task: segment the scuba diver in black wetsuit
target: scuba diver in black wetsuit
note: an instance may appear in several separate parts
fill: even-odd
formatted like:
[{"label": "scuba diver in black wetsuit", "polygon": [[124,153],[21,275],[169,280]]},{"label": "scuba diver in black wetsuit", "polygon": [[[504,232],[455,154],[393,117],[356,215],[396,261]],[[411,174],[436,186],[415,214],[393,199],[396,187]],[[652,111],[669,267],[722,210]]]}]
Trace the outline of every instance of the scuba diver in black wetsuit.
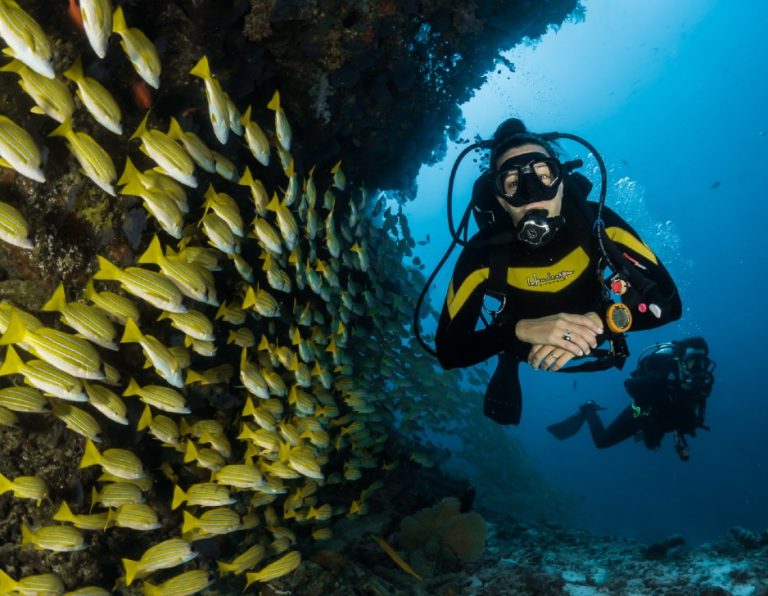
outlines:
[{"label": "scuba diver in black wetsuit", "polygon": [[[455,241],[425,286],[413,321],[418,339],[418,313],[424,294],[455,244],[464,246],[455,268],[436,332],[436,355],[444,368],[467,367],[499,354],[499,362],[485,395],[484,414],[502,424],[519,424],[522,403],[517,364],[526,360],[535,370],[602,370],[612,366],[622,367],[627,354],[623,331],[655,328],[681,317],[682,308],[675,284],[658,258],[627,223],[604,205],[607,173],[598,152],[583,139],[565,133],[531,134],[517,118],[501,123],[490,142],[480,142],[465,149],[454,166],[449,187],[449,224]],[[450,204],[453,180],[459,160],[470,150],[478,147],[491,148],[491,169],[483,173],[474,185],[471,208],[480,229],[470,240],[461,241],[458,236],[463,231],[466,239],[469,207],[456,232],[453,228]],[[602,185],[599,203],[586,202],[592,184],[583,176],[572,171],[582,162],[559,162],[552,140],[568,137],[587,146],[601,166]],[[589,355],[599,358],[563,369],[571,360]],[[608,351],[597,347],[606,339],[611,343]]]},{"label": "scuba diver in black wetsuit", "polygon": [[711,392],[714,381],[713,373],[715,364],[709,357],[708,345],[703,338],[696,337],[650,346],[640,357],[637,368],[624,383],[627,391],[633,400],[632,404],[623,410],[606,429],[596,411],[604,409],[592,401],[584,403],[577,413],[566,419],[547,428],[555,437],[561,440],[575,435],[586,420],[589,427],[595,446],[600,449],[614,446],[630,437],[640,435],[648,449],[658,449],[665,433],[675,433],[675,448],[680,458],[686,462],[689,458],[688,447],[685,435],[694,437],[697,429],[710,430],[704,423],[707,399]]}]

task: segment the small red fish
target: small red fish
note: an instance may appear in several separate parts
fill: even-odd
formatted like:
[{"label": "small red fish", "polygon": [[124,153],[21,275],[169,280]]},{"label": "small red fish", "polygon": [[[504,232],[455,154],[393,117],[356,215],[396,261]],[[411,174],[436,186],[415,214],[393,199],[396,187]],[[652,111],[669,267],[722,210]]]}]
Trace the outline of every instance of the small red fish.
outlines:
[{"label": "small red fish", "polygon": [[153,102],[152,93],[149,86],[141,79],[137,77],[134,77],[130,84],[131,93],[135,103],[140,109],[145,110],[149,109],[152,105]]},{"label": "small red fish", "polygon": [[84,28],[81,10],[77,3],[77,0],[69,0],[69,5],[67,13],[72,23],[80,32],[84,32]]}]

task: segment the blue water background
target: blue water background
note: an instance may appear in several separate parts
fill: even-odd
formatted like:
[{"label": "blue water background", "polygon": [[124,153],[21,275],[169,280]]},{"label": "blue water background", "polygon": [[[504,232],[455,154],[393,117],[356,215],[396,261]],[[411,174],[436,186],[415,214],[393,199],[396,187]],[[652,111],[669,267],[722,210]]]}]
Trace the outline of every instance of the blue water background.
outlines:
[{"label": "blue water background", "polygon": [[[599,149],[610,169],[608,203],[630,222],[661,257],[680,286],[684,307],[683,320],[660,329],[630,335],[632,355],[623,374],[617,371],[576,376],[523,370],[522,379],[525,400],[522,424],[508,431],[523,442],[542,475],[579,497],[578,523],[591,530],[651,541],[679,532],[692,544],[714,539],[736,525],[762,531],[768,528],[768,434],[768,359],[766,233],[768,149],[768,51],[764,42],[768,26],[768,3],[745,0],[586,0],[586,21],[566,24],[534,46],[520,47],[505,55],[517,64],[514,74],[501,65],[464,108],[466,138],[490,136],[499,122],[510,116],[520,116],[533,131],[561,130],[584,136]],[[691,442],[691,461],[678,461],[668,434],[657,453],[631,440],[608,450],[595,450],[585,426],[577,437],[558,443],[543,427],[572,413],[580,403],[593,398],[606,407],[606,424],[630,402],[621,385],[645,345],[700,334],[706,337],[718,368],[706,418],[712,432],[701,431]],[[421,169],[418,197],[407,209],[416,240],[430,236],[431,242],[417,250],[430,269],[448,245],[445,200],[449,169],[462,145],[451,145],[443,163]],[[464,207],[480,165],[467,158],[458,174],[456,190],[457,216]],[[439,310],[452,268],[452,260],[438,279],[431,297]],[[584,149],[567,143],[568,154],[586,157]]]}]

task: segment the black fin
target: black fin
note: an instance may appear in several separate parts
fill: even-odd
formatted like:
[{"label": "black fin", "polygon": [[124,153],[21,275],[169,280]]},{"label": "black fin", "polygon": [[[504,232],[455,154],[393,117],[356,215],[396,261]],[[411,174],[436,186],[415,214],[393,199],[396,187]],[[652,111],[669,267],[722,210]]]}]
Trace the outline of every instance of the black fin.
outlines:
[{"label": "black fin", "polygon": [[581,411],[578,412],[565,419],[560,422],[552,424],[546,427],[549,432],[559,440],[563,440],[571,437],[577,433],[581,428],[586,420],[585,414]]},{"label": "black fin", "polygon": [[516,425],[520,423],[522,408],[522,397],[518,371],[520,360],[503,352],[499,356],[497,367],[487,387],[484,400],[484,414],[499,424],[506,425]]}]

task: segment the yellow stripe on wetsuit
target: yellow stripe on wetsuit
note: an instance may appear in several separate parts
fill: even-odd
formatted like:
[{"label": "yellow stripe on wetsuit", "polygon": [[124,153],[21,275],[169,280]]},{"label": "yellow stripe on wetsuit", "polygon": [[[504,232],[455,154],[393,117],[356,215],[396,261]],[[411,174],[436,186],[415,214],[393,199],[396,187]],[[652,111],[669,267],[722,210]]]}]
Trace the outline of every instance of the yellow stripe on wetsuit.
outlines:
[{"label": "yellow stripe on wetsuit", "polygon": [[658,259],[648,246],[642,242],[629,232],[619,227],[608,227],[605,231],[608,237],[612,240],[626,247],[656,265],[658,265]]},{"label": "yellow stripe on wetsuit", "polygon": [[[507,285],[521,290],[537,292],[556,293],[567,287],[581,275],[589,265],[590,261],[589,256],[581,247],[577,247],[558,262],[538,267],[509,267],[507,271]],[[454,293],[453,282],[451,283],[446,301],[449,317],[453,319],[478,287],[489,278],[489,267],[484,267],[469,274],[462,282],[458,289]]]}]

